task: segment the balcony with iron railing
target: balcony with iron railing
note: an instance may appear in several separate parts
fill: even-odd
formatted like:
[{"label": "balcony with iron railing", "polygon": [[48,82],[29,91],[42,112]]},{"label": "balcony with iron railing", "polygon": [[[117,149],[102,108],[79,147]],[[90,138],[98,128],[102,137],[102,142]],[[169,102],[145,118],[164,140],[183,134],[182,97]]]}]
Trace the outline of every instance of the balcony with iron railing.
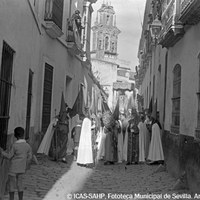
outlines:
[{"label": "balcony with iron railing", "polygon": [[180,18],[179,18],[182,23],[188,25],[194,25],[198,23],[199,21],[200,23],[200,1],[198,0],[181,0],[180,11]]},{"label": "balcony with iron railing", "polygon": [[144,79],[146,71],[147,68],[145,64],[143,64],[137,67],[136,68],[136,73],[134,77],[135,78],[136,88],[140,88],[139,87],[142,83]]},{"label": "balcony with iron railing", "polygon": [[[140,67],[138,69],[138,73],[142,72],[141,71],[145,74],[148,67],[149,63],[151,63],[152,57],[152,47],[150,48],[145,48],[142,50],[142,54],[140,56]],[[150,42],[151,44],[151,39]],[[148,40],[147,42],[149,42]],[[150,43],[149,45],[151,45]]]},{"label": "balcony with iron railing", "polygon": [[134,89],[134,83],[126,82],[114,82],[113,85],[113,90],[118,91],[133,91]]},{"label": "balcony with iron railing", "polygon": [[145,41],[144,40],[145,50],[144,51],[147,57],[148,57],[152,54],[153,44],[153,40],[151,36],[150,30],[146,30],[144,33]]},{"label": "balcony with iron railing", "polygon": [[180,8],[180,0],[171,0],[163,11],[161,18],[162,26],[162,28],[158,40],[160,45],[161,43],[162,47],[164,47],[168,48],[174,46],[182,37],[184,33],[184,31],[183,24],[179,21],[180,11],[179,6]]},{"label": "balcony with iron railing", "polygon": [[77,10],[72,16],[72,17],[67,20],[67,32],[66,41],[69,48],[70,53],[72,53],[74,55],[79,55],[83,57],[84,56],[83,47],[81,40],[82,29],[83,29],[81,22],[80,12]]},{"label": "balcony with iron railing", "polygon": [[50,37],[54,39],[59,37],[62,35],[63,35],[62,29],[63,15],[63,0],[46,0],[45,5],[45,16],[44,14],[45,28],[47,33]]}]

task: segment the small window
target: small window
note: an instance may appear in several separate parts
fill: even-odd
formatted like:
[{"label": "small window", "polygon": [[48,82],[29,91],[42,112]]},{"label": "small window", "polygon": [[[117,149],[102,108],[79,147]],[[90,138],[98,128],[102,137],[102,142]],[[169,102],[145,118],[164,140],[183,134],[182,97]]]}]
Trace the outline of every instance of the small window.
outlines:
[{"label": "small window", "polygon": [[115,43],[113,41],[111,44],[111,52],[114,53],[115,51]]},{"label": "small window", "polygon": [[109,15],[107,15],[106,22],[107,25],[109,25],[109,17],[110,19]]},{"label": "small window", "polygon": [[102,41],[100,40],[98,40],[98,50],[101,50],[102,48]]},{"label": "small window", "polygon": [[109,37],[107,35],[105,38],[105,50],[108,50],[109,42]]}]

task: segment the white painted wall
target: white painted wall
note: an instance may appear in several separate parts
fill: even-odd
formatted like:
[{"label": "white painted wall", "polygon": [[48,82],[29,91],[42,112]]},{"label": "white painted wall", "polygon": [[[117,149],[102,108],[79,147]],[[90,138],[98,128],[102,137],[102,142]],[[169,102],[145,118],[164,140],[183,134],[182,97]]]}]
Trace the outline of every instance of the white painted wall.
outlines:
[{"label": "white painted wall", "polygon": [[[198,90],[199,73],[199,69],[198,56],[200,52],[200,35],[199,37],[200,24],[193,26],[187,30],[184,36],[174,47],[169,49],[168,80],[168,100],[167,98],[169,108],[172,107],[170,97],[172,97],[172,87],[173,79],[172,73],[173,69],[176,64],[180,64],[182,69],[181,74],[181,106],[180,129],[180,133],[187,135],[194,135],[195,129],[197,125],[197,110],[198,106],[196,93]],[[170,116],[171,109],[168,109],[166,115]],[[168,116],[167,124],[171,122]]]},{"label": "white painted wall", "polygon": [[[0,22],[1,26],[0,33],[0,61],[2,54],[2,47],[3,41],[7,42],[15,51],[13,67],[13,72],[10,108],[10,117],[8,130],[8,134],[11,134],[16,126],[21,126],[25,127],[26,118],[27,96],[28,81],[29,69],[30,69],[34,72],[33,79],[33,92],[31,110],[31,127],[33,127],[35,133],[41,130],[43,94],[44,68],[46,62],[53,66],[53,76],[52,101],[51,116],[55,117],[55,108],[57,115],[60,109],[61,95],[64,91],[65,99],[69,106],[72,107],[77,96],[80,83],[84,83],[84,76],[88,78],[88,69],[82,66],[81,62],[82,61],[75,56],[71,56],[68,51],[65,40],[66,38],[66,27],[67,19],[69,16],[69,1],[64,1],[63,28],[63,36],[59,39],[51,39],[46,33],[44,26],[44,20],[45,0],[36,1],[36,7],[33,6],[33,1],[25,0],[16,1],[12,0],[2,0],[0,3]],[[83,5],[83,1],[79,0],[77,5],[74,0],[72,4],[78,7],[72,7],[72,13],[78,8],[82,13]],[[65,84],[67,75],[73,78],[67,90]],[[88,87],[88,92],[90,92],[90,87]]]},{"label": "white painted wall", "polygon": [[[151,95],[153,91],[153,76],[155,73],[155,98],[157,98],[158,102],[157,108],[160,112],[160,116],[161,122],[163,118],[164,100],[164,90],[165,68],[165,56],[168,51],[167,80],[166,97],[165,121],[164,128],[169,131],[171,130],[172,118],[172,106],[173,84],[173,70],[176,64],[180,64],[182,69],[181,74],[181,101],[180,124],[180,133],[182,134],[194,136],[197,125],[197,114],[198,106],[197,95],[199,79],[199,65],[198,56],[200,52],[200,37],[199,33],[200,29],[200,23],[195,26],[193,26],[187,29],[183,37],[174,46],[169,48],[168,50],[159,46],[153,51],[152,58],[152,72],[150,76],[150,65],[146,72],[145,77],[139,91],[144,97],[144,107],[148,109],[149,100],[146,96],[147,86],[148,88],[148,96],[150,91],[149,86],[151,81]],[[161,70],[160,79],[158,76],[158,68],[160,64]]]},{"label": "white painted wall", "polygon": [[[3,41],[4,41],[14,49],[15,51],[13,66],[13,71],[11,96],[10,113],[10,117],[8,129],[8,134],[13,133],[14,128],[17,126],[21,126],[25,127],[27,95],[29,68],[34,72],[34,81],[37,74],[37,70],[39,58],[39,54],[38,50],[40,47],[40,33],[38,29],[32,14],[29,4],[27,0],[21,0],[20,3],[18,1],[8,0],[4,1],[0,1],[0,22],[1,26],[0,33],[0,59],[1,61]],[[32,100],[32,112],[33,114],[36,107],[36,102],[34,97]],[[33,87],[33,92],[37,91],[37,88],[34,82]]]}]

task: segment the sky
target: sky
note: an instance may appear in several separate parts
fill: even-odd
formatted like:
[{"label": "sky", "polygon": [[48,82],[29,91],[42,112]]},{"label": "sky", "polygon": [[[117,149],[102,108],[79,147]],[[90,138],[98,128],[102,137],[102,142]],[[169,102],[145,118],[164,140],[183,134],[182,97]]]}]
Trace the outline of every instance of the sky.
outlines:
[{"label": "sky", "polygon": [[118,58],[121,59],[126,60],[131,62],[131,67],[134,71],[135,70],[135,66],[139,64],[137,56],[139,44],[140,39],[142,30],[142,25],[143,19],[146,0],[97,0],[97,1],[93,6],[94,11],[92,17],[92,25],[94,25],[94,22],[96,18],[96,15],[98,8],[99,10],[103,2],[107,2],[113,6],[116,16],[116,25],[119,29],[122,32],[119,34],[118,43]]}]

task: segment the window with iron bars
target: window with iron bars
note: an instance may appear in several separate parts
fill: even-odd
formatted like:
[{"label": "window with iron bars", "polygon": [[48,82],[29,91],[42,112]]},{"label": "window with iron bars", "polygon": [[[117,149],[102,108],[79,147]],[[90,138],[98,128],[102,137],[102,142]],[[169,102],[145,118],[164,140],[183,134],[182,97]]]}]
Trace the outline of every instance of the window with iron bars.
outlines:
[{"label": "window with iron bars", "polygon": [[196,138],[200,139],[200,55],[199,53],[198,60],[199,67],[198,80],[199,78],[198,86],[197,97],[198,103],[197,118],[197,126],[196,130],[195,135]]},{"label": "window with iron bars", "polygon": [[6,149],[7,137],[8,125],[9,117],[10,101],[12,82],[12,74],[13,62],[14,50],[5,42],[3,42],[2,57],[1,61],[0,76],[0,147],[4,149]]},{"label": "window with iron bars", "polygon": [[25,139],[29,139],[30,126],[31,114],[31,110],[32,94],[32,88],[33,76],[33,72],[30,68],[29,73],[28,86],[27,101],[27,106],[26,121],[26,128]]},{"label": "window with iron bars", "polygon": [[45,133],[49,125],[51,118],[51,105],[52,93],[53,75],[53,67],[50,65],[46,63],[45,66],[44,82],[43,97],[43,103],[42,120],[42,132]]},{"label": "window with iron bars", "polygon": [[174,133],[179,133],[180,119],[180,112],[181,94],[181,66],[177,64],[174,68],[173,73],[173,90],[172,107],[172,122],[171,131]]}]

